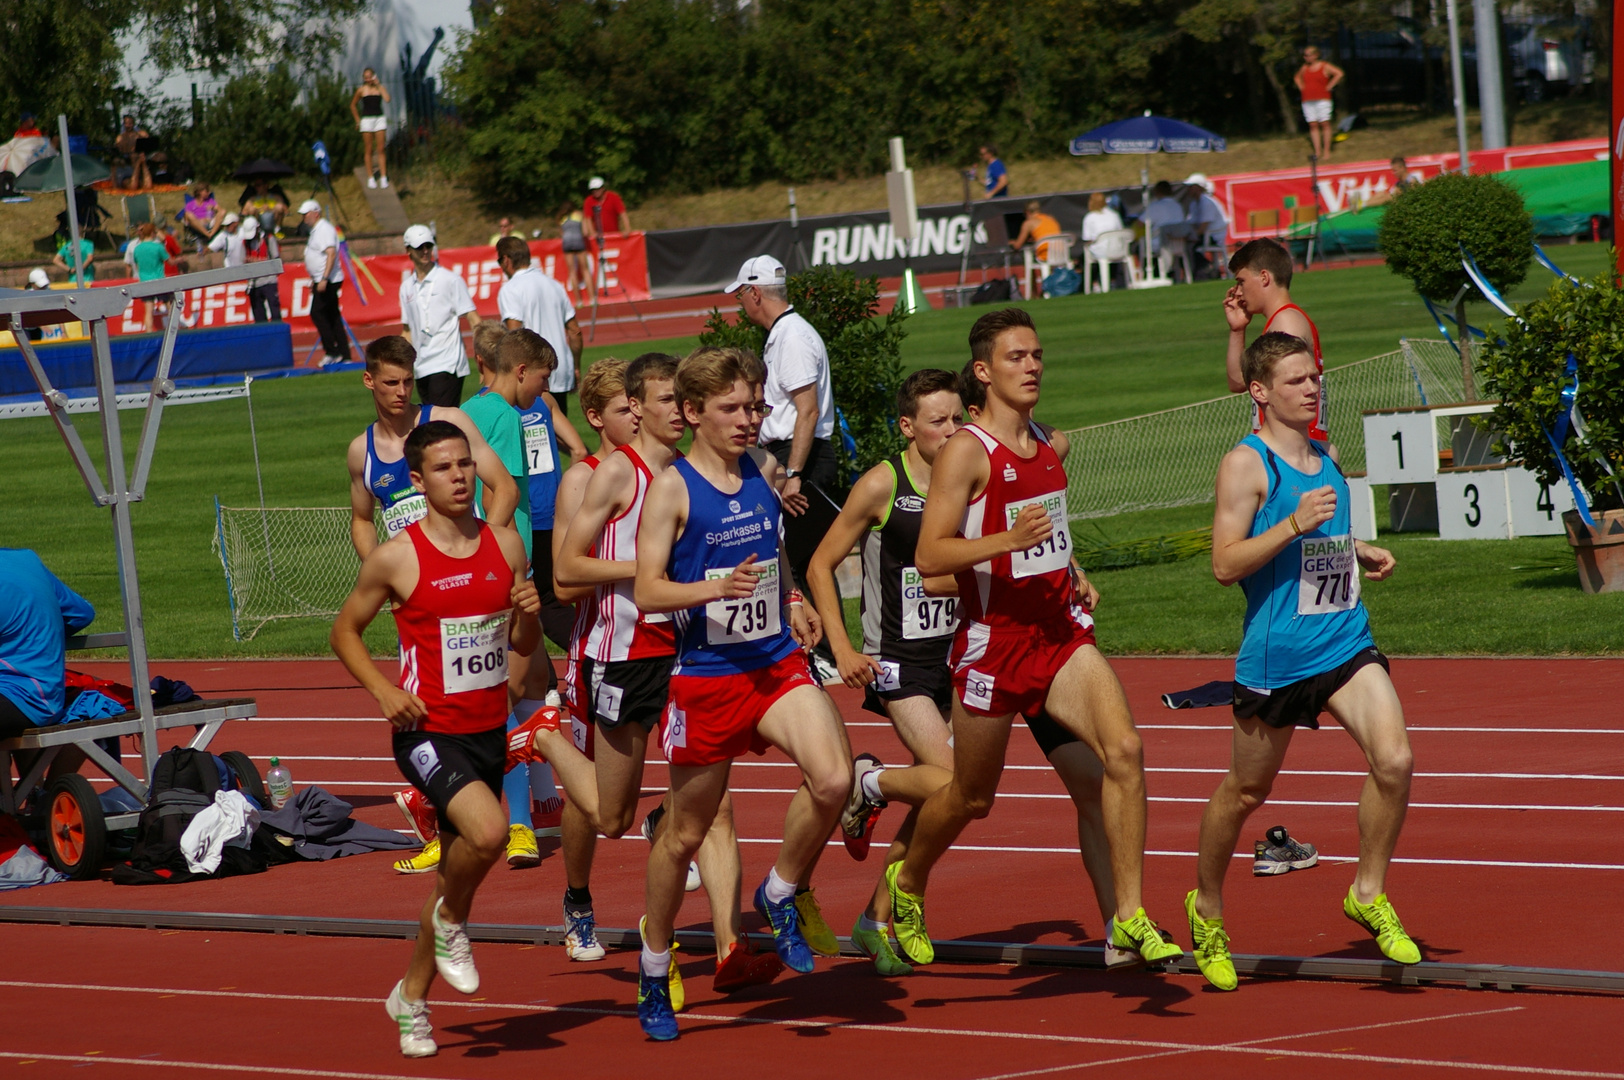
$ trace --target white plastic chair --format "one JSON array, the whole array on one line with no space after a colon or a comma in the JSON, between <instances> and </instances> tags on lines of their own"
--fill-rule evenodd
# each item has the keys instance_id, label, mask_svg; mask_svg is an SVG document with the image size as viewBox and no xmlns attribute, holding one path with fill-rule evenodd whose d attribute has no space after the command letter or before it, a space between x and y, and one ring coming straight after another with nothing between
<instances>
[{"instance_id":1,"label":"white plastic chair","mask_svg":"<svg viewBox=\"0 0 1624 1080\"><path fill-rule=\"evenodd\" d=\"M1058 233L1031 242L1023 247L1023 271L1022 280L1027 289L1031 289L1033 271L1039 271L1039 282L1056 268L1070 265L1072 236L1065 233ZM1040 248L1045 252L1041 259L1036 254Z\"/></svg>"},{"instance_id":2,"label":"white plastic chair","mask_svg":"<svg viewBox=\"0 0 1624 1080\"><path fill-rule=\"evenodd\" d=\"M1172 270L1175 264L1182 263L1184 269L1186 283L1194 282L1193 266L1189 251L1189 240L1185 237L1162 236L1156 257L1158 274L1161 278L1170 279Z\"/></svg>"},{"instance_id":3,"label":"white plastic chair","mask_svg":"<svg viewBox=\"0 0 1624 1080\"><path fill-rule=\"evenodd\" d=\"M1132 252L1135 236L1133 229L1120 229L1102 233L1092 243L1084 245L1084 263L1082 291L1088 293L1093 267L1099 266L1102 292L1110 292L1110 265L1120 263L1125 267L1125 273L1131 288L1139 281L1138 267Z\"/></svg>"}]
</instances>

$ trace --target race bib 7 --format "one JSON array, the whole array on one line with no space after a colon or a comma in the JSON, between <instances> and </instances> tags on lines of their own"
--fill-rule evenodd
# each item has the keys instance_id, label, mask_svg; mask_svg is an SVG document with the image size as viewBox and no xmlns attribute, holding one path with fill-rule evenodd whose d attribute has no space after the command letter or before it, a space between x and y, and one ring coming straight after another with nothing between
<instances>
[{"instance_id":1,"label":"race bib 7","mask_svg":"<svg viewBox=\"0 0 1624 1080\"><path fill-rule=\"evenodd\" d=\"M777 636L781 631L781 604L778 559L774 558L754 563L755 569L760 573L751 596L743 598L714 600L706 604L707 642L712 645L746 642ZM712 568L706 570L706 581L731 577L734 568Z\"/></svg>"},{"instance_id":2,"label":"race bib 7","mask_svg":"<svg viewBox=\"0 0 1624 1080\"><path fill-rule=\"evenodd\" d=\"M387 539L392 538L411 524L425 517L427 512L427 504L425 496L419 492L414 493L382 508L381 515Z\"/></svg>"},{"instance_id":3,"label":"race bib 7","mask_svg":"<svg viewBox=\"0 0 1624 1080\"><path fill-rule=\"evenodd\" d=\"M556 460L548 430L544 425L538 424L524 427L523 432L527 474L531 476L553 473L556 467Z\"/></svg>"},{"instance_id":4,"label":"race bib 7","mask_svg":"<svg viewBox=\"0 0 1624 1080\"><path fill-rule=\"evenodd\" d=\"M1053 526L1051 536L1039 545L1011 554L1012 576L1018 579L1068 568L1072 553L1066 493L1063 489L1036 497L1005 504L1006 529L1012 528L1017 517L1027 506L1038 504L1043 506Z\"/></svg>"},{"instance_id":5,"label":"race bib 7","mask_svg":"<svg viewBox=\"0 0 1624 1080\"><path fill-rule=\"evenodd\" d=\"M926 594L923 576L912 566L901 569L902 635L905 640L931 639L952 635L956 628L957 597L934 597Z\"/></svg>"},{"instance_id":6,"label":"race bib 7","mask_svg":"<svg viewBox=\"0 0 1624 1080\"><path fill-rule=\"evenodd\" d=\"M1305 536L1302 540L1297 612L1301 616L1319 615L1352 609L1360 600L1360 583L1353 538L1347 534L1333 537Z\"/></svg>"},{"instance_id":7,"label":"race bib 7","mask_svg":"<svg viewBox=\"0 0 1624 1080\"><path fill-rule=\"evenodd\" d=\"M507 683L508 674L508 651L507 632L509 612L505 610L485 615L440 619L442 674L445 694L452 694L482 689Z\"/></svg>"}]
</instances>

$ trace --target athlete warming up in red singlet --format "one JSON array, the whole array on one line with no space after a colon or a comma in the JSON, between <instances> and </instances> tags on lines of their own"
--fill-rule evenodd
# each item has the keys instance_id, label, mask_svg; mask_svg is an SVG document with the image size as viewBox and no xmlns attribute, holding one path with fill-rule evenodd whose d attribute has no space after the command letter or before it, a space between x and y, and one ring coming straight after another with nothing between
<instances>
[{"instance_id":1,"label":"athlete warming up in red singlet","mask_svg":"<svg viewBox=\"0 0 1624 1080\"><path fill-rule=\"evenodd\" d=\"M1293 259L1288 251L1273 239L1261 238L1246 243L1232 256L1229 265L1236 282L1224 296L1224 313L1229 329L1226 357L1226 372L1231 393L1246 393L1248 388L1242 372L1247 330L1256 315L1264 318L1262 333L1277 332L1288 334L1311 343L1318 376L1323 376L1324 366L1317 328L1300 306L1293 302L1289 291L1293 275ZM1319 398L1319 411L1310 429L1310 439L1328 445L1326 398L1322 391ZM1259 430L1263 421L1261 408L1255 415L1253 430Z\"/></svg>"}]
</instances>

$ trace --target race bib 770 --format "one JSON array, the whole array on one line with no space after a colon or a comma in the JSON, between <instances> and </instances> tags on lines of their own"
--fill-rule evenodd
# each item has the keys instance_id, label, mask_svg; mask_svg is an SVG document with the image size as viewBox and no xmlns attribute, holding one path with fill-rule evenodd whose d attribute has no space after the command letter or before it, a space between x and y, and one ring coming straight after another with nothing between
<instances>
[{"instance_id":1,"label":"race bib 770","mask_svg":"<svg viewBox=\"0 0 1624 1080\"><path fill-rule=\"evenodd\" d=\"M1345 534L1337 537L1307 536L1302 539L1297 615L1308 616L1350 610L1359 602L1360 584L1353 537Z\"/></svg>"}]
</instances>

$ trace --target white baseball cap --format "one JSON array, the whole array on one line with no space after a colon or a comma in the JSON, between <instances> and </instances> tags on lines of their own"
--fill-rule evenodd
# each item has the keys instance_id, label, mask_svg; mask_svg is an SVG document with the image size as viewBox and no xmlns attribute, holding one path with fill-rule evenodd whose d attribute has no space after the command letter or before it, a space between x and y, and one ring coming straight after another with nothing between
<instances>
[{"instance_id":1,"label":"white baseball cap","mask_svg":"<svg viewBox=\"0 0 1624 1080\"><path fill-rule=\"evenodd\" d=\"M773 256L764 254L746 260L741 267L735 281L723 290L726 294L731 294L746 286L783 286L786 282L786 271L784 265Z\"/></svg>"},{"instance_id":2,"label":"white baseball cap","mask_svg":"<svg viewBox=\"0 0 1624 1080\"><path fill-rule=\"evenodd\" d=\"M227 213L222 220L222 227L237 223L241 220L238 214L234 213Z\"/></svg>"},{"instance_id":3,"label":"white baseball cap","mask_svg":"<svg viewBox=\"0 0 1624 1080\"><path fill-rule=\"evenodd\" d=\"M251 238L257 235L260 227L258 219L252 215L243 220L239 231L242 236L246 238Z\"/></svg>"},{"instance_id":4,"label":"white baseball cap","mask_svg":"<svg viewBox=\"0 0 1624 1080\"><path fill-rule=\"evenodd\" d=\"M589 190L596 190L604 186L605 182L601 176L594 176L589 179L588 185Z\"/></svg>"},{"instance_id":5,"label":"white baseball cap","mask_svg":"<svg viewBox=\"0 0 1624 1080\"><path fill-rule=\"evenodd\" d=\"M40 289L45 289L50 287L50 281L48 273L42 268L35 268L30 271L28 279L30 284L34 287Z\"/></svg>"},{"instance_id":6,"label":"white baseball cap","mask_svg":"<svg viewBox=\"0 0 1624 1080\"><path fill-rule=\"evenodd\" d=\"M314 212L320 212L322 208L319 202L313 199L306 199L298 208L298 213L302 215Z\"/></svg>"},{"instance_id":7,"label":"white baseball cap","mask_svg":"<svg viewBox=\"0 0 1624 1080\"><path fill-rule=\"evenodd\" d=\"M1194 185L1200 187L1210 194L1214 191L1214 186L1210 180L1203 174L1198 172L1192 174L1183 181L1187 185Z\"/></svg>"},{"instance_id":8,"label":"white baseball cap","mask_svg":"<svg viewBox=\"0 0 1624 1080\"><path fill-rule=\"evenodd\" d=\"M411 225L405 232L403 238L404 245L407 249L420 247L426 244L433 245L436 241L433 233L427 225Z\"/></svg>"}]
</instances>

